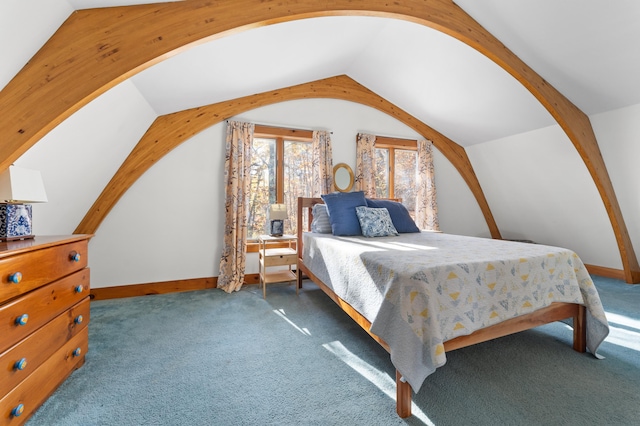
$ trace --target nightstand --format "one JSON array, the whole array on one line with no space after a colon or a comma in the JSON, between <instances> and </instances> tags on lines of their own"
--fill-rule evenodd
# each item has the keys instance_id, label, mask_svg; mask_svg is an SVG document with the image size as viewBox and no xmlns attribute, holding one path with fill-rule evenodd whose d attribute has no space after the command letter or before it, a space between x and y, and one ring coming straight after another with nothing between
<instances>
[{"instance_id":1,"label":"nightstand","mask_svg":"<svg viewBox=\"0 0 640 426\"><path fill-rule=\"evenodd\" d=\"M282 282L296 281L296 275L291 267L297 263L297 252L295 245L297 237L294 235L285 235L277 237L266 235L262 235L258 238L259 242L259 278L263 291L263 298L266 298L266 284ZM281 267L270 270L267 269L277 266ZM284 269L283 266L288 266L288 269Z\"/></svg>"}]
</instances>

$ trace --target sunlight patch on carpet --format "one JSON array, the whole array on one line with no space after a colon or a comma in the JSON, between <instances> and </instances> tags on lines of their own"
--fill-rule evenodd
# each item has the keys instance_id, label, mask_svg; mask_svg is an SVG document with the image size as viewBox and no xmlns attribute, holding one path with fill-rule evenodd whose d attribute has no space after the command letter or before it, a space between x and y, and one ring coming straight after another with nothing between
<instances>
[{"instance_id":1,"label":"sunlight patch on carpet","mask_svg":"<svg viewBox=\"0 0 640 426\"><path fill-rule=\"evenodd\" d=\"M396 399L396 385L395 380L366 362L350 351L339 341L335 341L321 345L326 349L333 354L358 373L377 387L395 402ZM412 402L411 412L413 417L416 417L426 425L431 426L435 426L434 424L420 408L416 404Z\"/></svg>"},{"instance_id":2,"label":"sunlight patch on carpet","mask_svg":"<svg viewBox=\"0 0 640 426\"><path fill-rule=\"evenodd\" d=\"M626 316L607 312L606 316L609 323L610 332L605 341L617 345L638 351L640 351L640 321Z\"/></svg>"},{"instance_id":3,"label":"sunlight patch on carpet","mask_svg":"<svg viewBox=\"0 0 640 426\"><path fill-rule=\"evenodd\" d=\"M311 336L311 334L307 328L301 328L297 326L297 325L287 318L284 309L276 309L272 311L277 315L284 320L295 329L301 333L308 336Z\"/></svg>"}]
</instances>

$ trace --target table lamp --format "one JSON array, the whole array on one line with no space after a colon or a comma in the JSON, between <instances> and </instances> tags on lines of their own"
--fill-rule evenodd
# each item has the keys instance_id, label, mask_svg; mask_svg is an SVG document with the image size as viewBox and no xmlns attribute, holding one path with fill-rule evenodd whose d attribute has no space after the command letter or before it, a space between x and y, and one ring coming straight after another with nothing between
<instances>
[{"instance_id":1,"label":"table lamp","mask_svg":"<svg viewBox=\"0 0 640 426\"><path fill-rule=\"evenodd\" d=\"M32 208L31 203L48 202L41 176L40 171L21 168L12 165L0 175L0 241L4 241L33 238L32 229Z\"/></svg>"},{"instance_id":2,"label":"table lamp","mask_svg":"<svg viewBox=\"0 0 640 426\"><path fill-rule=\"evenodd\" d=\"M273 236L278 237L283 235L284 225L284 221L287 217L287 210L285 204L272 204L269 209L270 229L270 235Z\"/></svg>"}]
</instances>

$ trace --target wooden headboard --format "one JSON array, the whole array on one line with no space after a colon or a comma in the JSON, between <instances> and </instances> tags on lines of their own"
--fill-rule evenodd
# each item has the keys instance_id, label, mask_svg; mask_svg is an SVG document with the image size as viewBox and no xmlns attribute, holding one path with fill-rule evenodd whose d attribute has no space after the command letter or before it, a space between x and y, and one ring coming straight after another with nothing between
<instances>
[{"instance_id":1,"label":"wooden headboard","mask_svg":"<svg viewBox=\"0 0 640 426\"><path fill-rule=\"evenodd\" d=\"M298 207L297 211L298 221L298 225L304 223L299 221L305 217L305 208L309 219L308 225L306 231L310 231L311 221L313 219L312 210L313 206L317 204L324 204L323 198L317 197L309 198L307 197L298 197ZM301 232L304 232L301 226L298 226L298 235L301 235Z\"/></svg>"},{"instance_id":2,"label":"wooden headboard","mask_svg":"<svg viewBox=\"0 0 640 426\"><path fill-rule=\"evenodd\" d=\"M317 204L324 204L323 198L317 197L310 198L306 197L298 197L297 218L297 245L298 257L302 258L302 235L305 231L309 232L311 229L311 225L313 218L312 207ZM304 220L305 216L308 219L307 224L307 230L303 229Z\"/></svg>"}]
</instances>

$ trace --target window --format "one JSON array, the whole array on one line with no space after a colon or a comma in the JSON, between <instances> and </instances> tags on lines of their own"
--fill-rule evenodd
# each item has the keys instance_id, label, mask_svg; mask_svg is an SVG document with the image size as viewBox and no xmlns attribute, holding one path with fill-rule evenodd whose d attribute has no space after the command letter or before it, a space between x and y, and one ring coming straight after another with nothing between
<instances>
[{"instance_id":1,"label":"window","mask_svg":"<svg viewBox=\"0 0 640 426\"><path fill-rule=\"evenodd\" d=\"M251 187L248 214L248 240L256 239L260 234L268 234L268 209L270 204L282 203L287 206L288 218L285 222L285 234L295 234L297 229L297 196L309 197L311 193L312 165L312 131L287 129L256 125L252 144Z\"/></svg>"},{"instance_id":2,"label":"window","mask_svg":"<svg viewBox=\"0 0 640 426\"><path fill-rule=\"evenodd\" d=\"M400 198L413 217L415 213L416 199L416 188L418 168L417 165L417 142L414 140L409 140L381 137L376 137L375 147L376 159L376 196L382 198Z\"/></svg>"}]
</instances>

